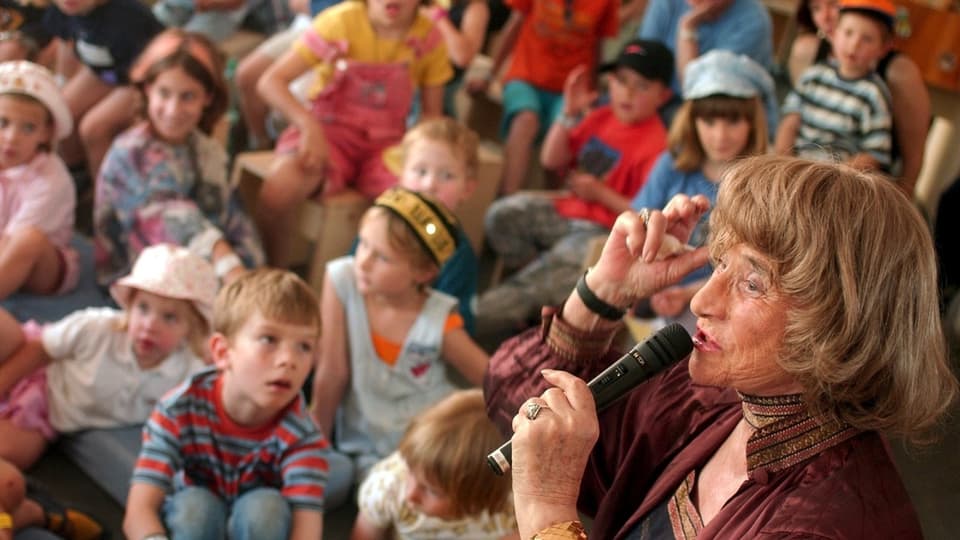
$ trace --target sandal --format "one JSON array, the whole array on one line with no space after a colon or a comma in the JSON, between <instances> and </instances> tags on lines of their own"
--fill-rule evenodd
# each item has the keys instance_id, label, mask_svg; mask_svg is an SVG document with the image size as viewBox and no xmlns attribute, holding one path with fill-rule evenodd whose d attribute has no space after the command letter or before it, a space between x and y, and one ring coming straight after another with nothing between
<instances>
[{"instance_id":1,"label":"sandal","mask_svg":"<svg viewBox=\"0 0 960 540\"><path fill-rule=\"evenodd\" d=\"M27 498L35 502L41 506L44 512L44 528L66 540L106 540L110 538L109 532L98 520L89 514L73 508L66 507L53 498L28 478L27 487Z\"/></svg>"}]
</instances>

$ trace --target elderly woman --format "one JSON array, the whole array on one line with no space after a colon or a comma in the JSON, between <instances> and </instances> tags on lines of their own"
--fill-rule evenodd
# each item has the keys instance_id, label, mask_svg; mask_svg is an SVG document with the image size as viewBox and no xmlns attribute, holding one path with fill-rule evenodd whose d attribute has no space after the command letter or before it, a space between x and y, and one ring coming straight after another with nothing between
<instances>
[{"instance_id":1,"label":"elderly woman","mask_svg":"<svg viewBox=\"0 0 960 540\"><path fill-rule=\"evenodd\" d=\"M752 538L772 536L840 538L920 538L920 525L880 433L919 439L933 427L957 395L956 382L948 368L938 312L935 256L925 223L893 183L840 165L817 164L792 158L765 156L744 160L726 172L710 222L709 254L716 270L690 303L698 320L692 356L646 382L597 418L591 393L584 382L619 357L609 346L619 324L613 313L669 284L706 261L706 249L660 254L666 233L684 241L707 205L705 198L677 196L664 210L620 215L597 263L585 276L586 294L572 293L560 310L546 313L542 327L503 345L491 362L485 385L489 414L503 428L514 428L512 473L517 517L522 538L586 538L578 519L578 509L594 518L592 535L597 538ZM527 403L540 404L539 414L528 413Z\"/></svg>"},{"instance_id":2,"label":"elderly woman","mask_svg":"<svg viewBox=\"0 0 960 540\"><path fill-rule=\"evenodd\" d=\"M926 139L931 118L931 104L929 95L919 67L912 59L892 48L877 64L876 71L890 89L894 131L893 162L901 162L898 184L911 198L922 165ZM798 81L803 71L816 62L824 62L833 56L830 39L835 28L841 9L870 10L880 6L884 9L894 9L889 0L799 0L796 18L801 31L791 45L788 63L790 77L793 82Z\"/></svg>"}]
</instances>

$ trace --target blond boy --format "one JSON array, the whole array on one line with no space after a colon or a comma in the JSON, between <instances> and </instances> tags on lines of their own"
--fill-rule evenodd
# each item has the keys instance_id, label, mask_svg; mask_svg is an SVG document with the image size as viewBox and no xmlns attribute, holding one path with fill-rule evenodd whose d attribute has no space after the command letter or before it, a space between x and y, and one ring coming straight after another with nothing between
<instances>
[{"instance_id":1,"label":"blond boy","mask_svg":"<svg viewBox=\"0 0 960 540\"><path fill-rule=\"evenodd\" d=\"M320 538L328 467L328 442L310 419L300 390L313 364L320 326L317 300L310 288L292 273L272 268L252 271L224 288L218 295L214 311L214 334L208 344L216 369L201 372L162 399L144 428L143 446L132 479L124 523L125 536L135 539L194 538Z\"/></svg>"}]
</instances>

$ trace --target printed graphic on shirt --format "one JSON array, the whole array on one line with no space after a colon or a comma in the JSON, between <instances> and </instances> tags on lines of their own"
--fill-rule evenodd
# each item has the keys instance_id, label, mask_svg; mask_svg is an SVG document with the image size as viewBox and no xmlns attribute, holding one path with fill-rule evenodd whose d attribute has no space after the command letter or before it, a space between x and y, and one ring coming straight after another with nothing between
<instances>
[{"instance_id":1,"label":"printed graphic on shirt","mask_svg":"<svg viewBox=\"0 0 960 540\"><path fill-rule=\"evenodd\" d=\"M591 175L601 180L615 167L621 158L622 153L618 149L611 147L595 136L591 136L581 149L578 155L577 165L578 169Z\"/></svg>"},{"instance_id":2,"label":"printed graphic on shirt","mask_svg":"<svg viewBox=\"0 0 960 540\"><path fill-rule=\"evenodd\" d=\"M78 56L83 63L93 67L110 67L115 63L108 47L90 43L79 38L76 43L76 49Z\"/></svg>"},{"instance_id":3,"label":"printed graphic on shirt","mask_svg":"<svg viewBox=\"0 0 960 540\"><path fill-rule=\"evenodd\" d=\"M409 344L407 352L411 359L411 364L410 373L416 379L420 379L427 374L434 363L434 359L439 356L439 348L435 345L427 345L415 343Z\"/></svg>"}]
</instances>

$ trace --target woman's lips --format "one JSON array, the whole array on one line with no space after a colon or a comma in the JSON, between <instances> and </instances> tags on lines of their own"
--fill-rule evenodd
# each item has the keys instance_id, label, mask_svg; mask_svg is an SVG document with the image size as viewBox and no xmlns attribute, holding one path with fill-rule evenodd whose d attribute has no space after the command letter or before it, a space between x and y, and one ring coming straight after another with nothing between
<instances>
[{"instance_id":1,"label":"woman's lips","mask_svg":"<svg viewBox=\"0 0 960 540\"><path fill-rule=\"evenodd\" d=\"M697 331L692 338L695 349L702 351L717 351L721 350L719 344L715 341L704 331L698 328Z\"/></svg>"}]
</instances>

